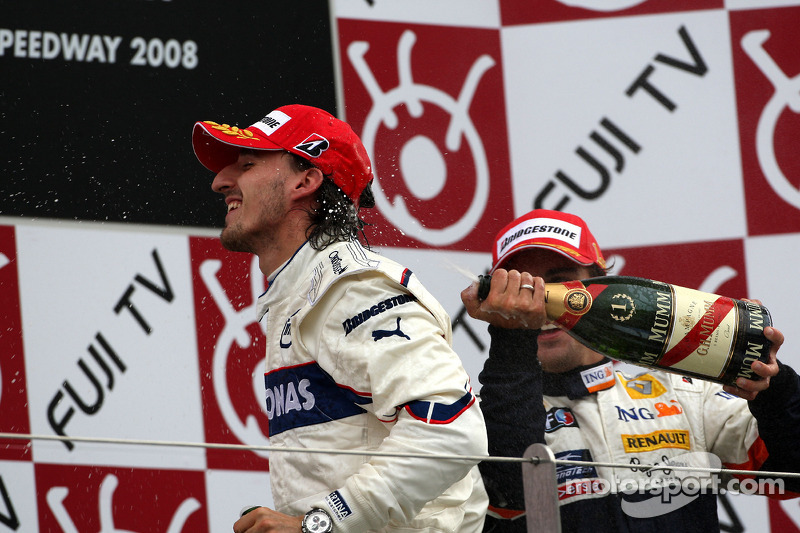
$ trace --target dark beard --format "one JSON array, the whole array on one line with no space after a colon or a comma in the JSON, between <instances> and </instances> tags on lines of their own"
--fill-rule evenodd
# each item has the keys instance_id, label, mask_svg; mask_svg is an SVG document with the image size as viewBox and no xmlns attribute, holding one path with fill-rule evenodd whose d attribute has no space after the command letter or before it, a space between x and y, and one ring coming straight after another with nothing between
<instances>
[{"instance_id":1,"label":"dark beard","mask_svg":"<svg viewBox=\"0 0 800 533\"><path fill-rule=\"evenodd\" d=\"M223 247L228 250L234 252L254 253L253 248L246 237L227 226L220 232L220 241Z\"/></svg>"}]
</instances>

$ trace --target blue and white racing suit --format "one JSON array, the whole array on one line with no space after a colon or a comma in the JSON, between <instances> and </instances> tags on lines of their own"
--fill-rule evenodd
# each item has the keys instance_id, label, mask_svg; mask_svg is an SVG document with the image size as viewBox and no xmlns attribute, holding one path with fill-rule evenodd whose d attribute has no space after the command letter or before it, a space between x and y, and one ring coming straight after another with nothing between
<instances>
[{"instance_id":1,"label":"blue and white racing suit","mask_svg":"<svg viewBox=\"0 0 800 533\"><path fill-rule=\"evenodd\" d=\"M475 461L383 456L372 452L427 454L486 455L487 444L484 420L461 362L452 348L450 318L411 272L391 260L364 249L358 242L340 242L317 252L307 242L270 278L268 290L258 299L259 318L265 323L267 342L265 384L271 446L363 451L359 456L328 453L274 452L269 456L273 497L278 511L300 516L313 507L323 507L334 517L334 532L393 531L477 532L482 528L488 502Z\"/></svg>"}]
</instances>

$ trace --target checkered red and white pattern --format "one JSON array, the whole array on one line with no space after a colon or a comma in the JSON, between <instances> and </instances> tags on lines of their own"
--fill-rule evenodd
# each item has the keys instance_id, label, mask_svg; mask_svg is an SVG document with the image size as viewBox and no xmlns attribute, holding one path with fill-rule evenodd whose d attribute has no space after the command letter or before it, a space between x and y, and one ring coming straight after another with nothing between
<instances>
[{"instance_id":1,"label":"checkered red and white pattern","mask_svg":"<svg viewBox=\"0 0 800 533\"><path fill-rule=\"evenodd\" d=\"M641 276L736 297L760 298L772 312L775 323L788 336L781 358L797 367L800 325L793 308L790 270L800 257L800 153L795 144L800 135L799 1L745 0L522 0L476 1L404 2L402 8L389 2L362 3L343 1L337 3L340 57L346 118L366 139L373 155L381 209L375 223L393 225L399 232L381 232L378 244L416 249L391 251L418 261L417 273L434 287L456 321L456 344L474 377L479 371L486 345L482 327L459 314L457 293L467 279L452 275L451 262L474 272L487 267L474 254L490 250L485 241L512 219L536 207L574 212L586 219L617 274ZM746 531L800 531L800 507L795 499L779 504L758 497L740 498L731 517L721 510L723 524L740 522ZM488 192L479 194L484 164L490 177Z\"/></svg>"},{"instance_id":2,"label":"checkered red and white pattern","mask_svg":"<svg viewBox=\"0 0 800 533\"><path fill-rule=\"evenodd\" d=\"M334 0L343 114L364 141L374 163L377 209L370 216L372 246L409 266L441 301L453 318L456 347L476 384L489 343L484 326L463 314L458 293L470 282L461 272L481 273L490 267L492 236L510 220L535 207L572 211L588 221L615 273L647 277L730 296L760 298L787 337L781 359L800 368L800 319L794 309L794 270L800 251L800 80L800 1L736 0L407 0L403 2ZM89 224L10 222L0 228L0 431L51 435L267 445L261 386L264 340L253 306L264 283L252 258L223 250L213 235ZM271 503L266 453L120 444L0 441L0 531L228 531L243 505ZM765 498L736 496L732 515L721 508L721 520L747 532L800 531L798 500L767 502Z\"/></svg>"}]
</instances>

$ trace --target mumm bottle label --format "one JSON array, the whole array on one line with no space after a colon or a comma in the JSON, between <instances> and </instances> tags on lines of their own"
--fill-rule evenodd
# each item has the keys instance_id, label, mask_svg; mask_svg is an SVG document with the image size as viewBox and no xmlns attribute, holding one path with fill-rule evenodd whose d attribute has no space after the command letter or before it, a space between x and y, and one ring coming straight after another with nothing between
<instances>
[{"instance_id":1,"label":"mumm bottle label","mask_svg":"<svg viewBox=\"0 0 800 533\"><path fill-rule=\"evenodd\" d=\"M754 360L768 360L770 344L763 334L764 328L772 323L769 311L757 304L651 280L612 276L581 281L545 284L545 300L548 317L584 344L612 358L664 369L725 383L732 383L738 377L758 379L750 367Z\"/></svg>"},{"instance_id":2,"label":"mumm bottle label","mask_svg":"<svg viewBox=\"0 0 800 533\"><path fill-rule=\"evenodd\" d=\"M713 377L721 377L729 362L733 351L739 317L738 310L734 300L686 288L671 286L673 302L672 332L669 336L664 354L657 362L660 366L683 370ZM655 323L651 331L660 335L663 331L662 325L665 317L661 316L662 305L659 305ZM664 292L657 292L659 300L666 297Z\"/></svg>"}]
</instances>

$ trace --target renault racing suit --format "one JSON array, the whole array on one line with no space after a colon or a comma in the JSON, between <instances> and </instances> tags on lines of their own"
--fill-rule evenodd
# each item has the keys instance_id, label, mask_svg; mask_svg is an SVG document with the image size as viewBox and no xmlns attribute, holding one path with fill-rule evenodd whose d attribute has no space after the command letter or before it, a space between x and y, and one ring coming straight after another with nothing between
<instances>
[{"instance_id":1,"label":"renault racing suit","mask_svg":"<svg viewBox=\"0 0 800 533\"><path fill-rule=\"evenodd\" d=\"M614 368L610 360L558 374L543 373L535 355L537 331L500 329L489 325L491 338L490 355L481 374L481 406L486 418L490 455L521 457L532 442L547 443L557 459L633 465L650 464L790 472L800 472L800 389L796 372L781 363L779 374L771 379L771 386L750 402L724 392L719 384L651 370L631 377ZM711 478L707 472L611 468L562 463L556 467L556 483L563 532L645 532L662 531L701 532L720 531L715 496L731 479ZM480 466L490 501L485 531L525 532L524 503L520 465L483 461ZM797 479L781 478L787 491L799 492ZM684 490L691 476L696 485Z\"/></svg>"},{"instance_id":2,"label":"renault racing suit","mask_svg":"<svg viewBox=\"0 0 800 533\"><path fill-rule=\"evenodd\" d=\"M271 485L276 511L298 516L317 506L330 512L337 532L386 531L480 532L488 502L475 460L400 457L372 453L472 455L487 455L486 427L463 365L451 347L451 327L448 315L409 270L353 242L339 242L317 251L307 242L269 280L268 289L258 300L259 320L264 322L267 340L265 383L270 445L278 446L364 452L360 455L296 452L273 452L270 456Z\"/></svg>"}]
</instances>

